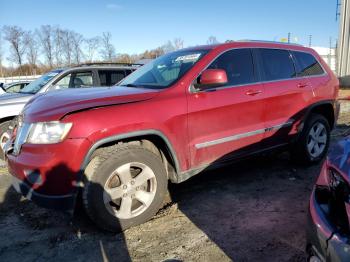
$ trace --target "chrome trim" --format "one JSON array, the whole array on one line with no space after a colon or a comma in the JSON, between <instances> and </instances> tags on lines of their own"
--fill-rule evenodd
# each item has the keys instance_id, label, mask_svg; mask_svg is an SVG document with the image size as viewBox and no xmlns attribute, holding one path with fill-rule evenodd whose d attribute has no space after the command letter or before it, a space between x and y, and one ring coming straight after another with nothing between
<instances>
[{"instance_id":1,"label":"chrome trim","mask_svg":"<svg viewBox=\"0 0 350 262\"><path fill-rule=\"evenodd\" d=\"M292 125L294 121L288 121L288 122L280 124L270 127L247 132L226 137L221 138L214 140L201 143L195 145L196 149L199 149L207 147L224 143L233 141L244 138L263 133L275 130L278 130L282 128L288 127Z\"/></svg>"}]
</instances>

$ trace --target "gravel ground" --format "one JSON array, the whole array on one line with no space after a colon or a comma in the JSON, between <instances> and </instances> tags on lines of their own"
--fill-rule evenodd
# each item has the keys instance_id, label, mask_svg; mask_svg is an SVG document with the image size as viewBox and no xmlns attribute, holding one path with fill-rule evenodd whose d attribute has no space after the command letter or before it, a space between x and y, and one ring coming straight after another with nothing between
<instances>
[{"instance_id":1,"label":"gravel ground","mask_svg":"<svg viewBox=\"0 0 350 262\"><path fill-rule=\"evenodd\" d=\"M203 173L180 185L171 185L170 190L173 202L161 211L154 219L142 225L132 228L121 234L113 234L101 231L90 222L82 211L78 212L72 220L63 214L43 209L20 197L10 186L10 178L5 168L0 168L0 261L45 261L49 259L55 261L67 260L84 261L163 261L169 259L191 261L305 261L305 230L308 201L311 189L320 169L319 165L307 168L294 166L286 153L277 153L258 157L217 170Z\"/></svg>"}]
</instances>

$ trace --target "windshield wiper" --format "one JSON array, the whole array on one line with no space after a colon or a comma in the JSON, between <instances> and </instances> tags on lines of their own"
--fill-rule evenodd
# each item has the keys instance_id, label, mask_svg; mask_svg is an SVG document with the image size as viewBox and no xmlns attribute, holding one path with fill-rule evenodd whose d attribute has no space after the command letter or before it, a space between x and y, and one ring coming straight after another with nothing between
<instances>
[{"instance_id":1,"label":"windshield wiper","mask_svg":"<svg viewBox=\"0 0 350 262\"><path fill-rule=\"evenodd\" d=\"M131 87L144 87L142 85L130 84L125 84L127 85L122 85L120 86Z\"/></svg>"}]
</instances>

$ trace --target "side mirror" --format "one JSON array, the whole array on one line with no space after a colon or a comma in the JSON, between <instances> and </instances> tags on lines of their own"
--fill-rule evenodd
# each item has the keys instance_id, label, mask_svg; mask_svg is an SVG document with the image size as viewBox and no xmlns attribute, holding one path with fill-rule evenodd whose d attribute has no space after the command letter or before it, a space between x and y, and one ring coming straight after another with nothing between
<instances>
[{"instance_id":1,"label":"side mirror","mask_svg":"<svg viewBox=\"0 0 350 262\"><path fill-rule=\"evenodd\" d=\"M202 72L201 77L200 75L199 83L196 84L195 87L201 90L209 89L210 88L224 86L228 81L226 71L222 69L206 69L206 70Z\"/></svg>"}]
</instances>

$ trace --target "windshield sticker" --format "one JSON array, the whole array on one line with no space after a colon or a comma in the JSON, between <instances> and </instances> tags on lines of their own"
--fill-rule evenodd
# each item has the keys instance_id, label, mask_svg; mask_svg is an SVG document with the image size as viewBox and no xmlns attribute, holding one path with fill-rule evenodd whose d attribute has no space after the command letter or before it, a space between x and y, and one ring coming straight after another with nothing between
<instances>
[{"instance_id":1,"label":"windshield sticker","mask_svg":"<svg viewBox=\"0 0 350 262\"><path fill-rule=\"evenodd\" d=\"M194 62L198 60L201 55L202 54L198 53L196 54L192 54L188 55L180 56L174 61L178 62Z\"/></svg>"}]
</instances>

